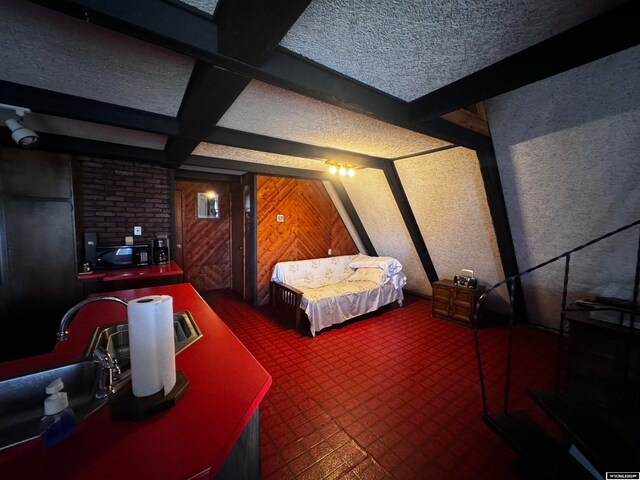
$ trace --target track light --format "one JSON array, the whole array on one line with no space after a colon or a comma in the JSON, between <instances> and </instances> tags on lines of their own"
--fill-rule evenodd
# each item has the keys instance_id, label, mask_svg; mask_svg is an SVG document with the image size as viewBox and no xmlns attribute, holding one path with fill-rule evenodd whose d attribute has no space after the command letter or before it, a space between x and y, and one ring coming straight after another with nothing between
<instances>
[{"instance_id":1,"label":"track light","mask_svg":"<svg viewBox=\"0 0 640 480\"><path fill-rule=\"evenodd\" d=\"M13 139L19 146L27 148L35 146L39 140L39 136L32 130L23 126L24 114L31 111L27 108L4 104L0 104L0 108L15 111L16 118L10 118L5 121L6 126L11 130Z\"/></svg>"},{"instance_id":2,"label":"track light","mask_svg":"<svg viewBox=\"0 0 640 480\"><path fill-rule=\"evenodd\" d=\"M348 176L352 177L355 175L355 171L356 165L338 163L329 161L326 161L325 164L328 165L328 169L329 173L334 174L338 174L341 176Z\"/></svg>"}]
</instances>

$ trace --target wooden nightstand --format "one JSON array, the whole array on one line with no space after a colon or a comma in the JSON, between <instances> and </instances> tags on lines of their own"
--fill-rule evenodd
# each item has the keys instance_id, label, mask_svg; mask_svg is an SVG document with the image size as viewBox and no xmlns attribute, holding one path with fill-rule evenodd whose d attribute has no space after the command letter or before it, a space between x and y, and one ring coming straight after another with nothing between
<instances>
[{"instance_id":1,"label":"wooden nightstand","mask_svg":"<svg viewBox=\"0 0 640 480\"><path fill-rule=\"evenodd\" d=\"M432 311L432 315L440 318L456 320L470 324L472 319L476 303L478 299L485 291L485 287L479 286L473 289L457 286L450 280L441 280L433 283Z\"/></svg>"}]
</instances>

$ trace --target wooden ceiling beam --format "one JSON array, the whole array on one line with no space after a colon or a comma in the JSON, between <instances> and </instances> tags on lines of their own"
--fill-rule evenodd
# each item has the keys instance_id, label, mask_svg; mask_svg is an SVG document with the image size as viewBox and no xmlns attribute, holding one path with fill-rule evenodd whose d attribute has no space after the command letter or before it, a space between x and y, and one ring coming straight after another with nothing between
<instances>
[{"instance_id":1,"label":"wooden ceiling beam","mask_svg":"<svg viewBox=\"0 0 640 480\"><path fill-rule=\"evenodd\" d=\"M197 155L191 155L183 165L184 166L211 168L266 175L309 179L314 180L331 180L333 177L328 172L300 169L260 163L242 161Z\"/></svg>"},{"instance_id":2,"label":"wooden ceiling beam","mask_svg":"<svg viewBox=\"0 0 640 480\"><path fill-rule=\"evenodd\" d=\"M187 56L217 56L217 27L211 17L197 14L174 3L154 0L29 0L34 3L75 17L87 22L95 24L183 54Z\"/></svg>"},{"instance_id":3,"label":"wooden ceiling beam","mask_svg":"<svg viewBox=\"0 0 640 480\"><path fill-rule=\"evenodd\" d=\"M483 181L485 192L495 234L503 271L505 278L518 274L519 270L515 247L509 221L508 214L495 152L493 147L476 152ZM520 278L514 280L514 315L518 323L527 323L527 316L524 295Z\"/></svg>"},{"instance_id":4,"label":"wooden ceiling beam","mask_svg":"<svg viewBox=\"0 0 640 480\"><path fill-rule=\"evenodd\" d=\"M0 103L25 106L31 109L35 113L39 113L88 122L136 130L165 135L176 135L178 131L178 123L176 118L136 109L34 87L0 80Z\"/></svg>"},{"instance_id":5,"label":"wooden ceiling beam","mask_svg":"<svg viewBox=\"0 0 640 480\"><path fill-rule=\"evenodd\" d=\"M176 169L172 170L175 180L191 180L214 181L220 181L230 183L241 183L242 175L233 175L229 174L215 173L204 171L181 169Z\"/></svg>"},{"instance_id":6,"label":"wooden ceiling beam","mask_svg":"<svg viewBox=\"0 0 640 480\"><path fill-rule=\"evenodd\" d=\"M269 84L303 95L410 130L475 150L487 147L491 141L484 135L439 118L426 122L409 122L409 103L387 94L298 55L279 46L265 62L260 71L263 75L255 78Z\"/></svg>"},{"instance_id":7,"label":"wooden ceiling beam","mask_svg":"<svg viewBox=\"0 0 640 480\"><path fill-rule=\"evenodd\" d=\"M323 159L352 164L363 167L376 168L383 168L384 164L391 160L328 147L317 146L246 132L216 126L204 140L213 143L233 147L290 156L313 159Z\"/></svg>"},{"instance_id":8,"label":"wooden ceiling beam","mask_svg":"<svg viewBox=\"0 0 640 480\"><path fill-rule=\"evenodd\" d=\"M219 0L214 16L214 21L218 28L218 49L221 54L258 67L270 56L290 29L307 7L311 0Z\"/></svg>"},{"instance_id":9,"label":"wooden ceiling beam","mask_svg":"<svg viewBox=\"0 0 640 480\"><path fill-rule=\"evenodd\" d=\"M264 61L308 5L310 0L222 0L217 4L215 16L218 27L218 39L219 51L225 55L256 67ZM171 164L178 166L182 164L199 144L199 140L207 135L237 98L244 89L250 80L200 61L196 64L182 102L178 116L180 135L169 139L165 149L167 157Z\"/></svg>"},{"instance_id":10,"label":"wooden ceiling beam","mask_svg":"<svg viewBox=\"0 0 640 480\"><path fill-rule=\"evenodd\" d=\"M637 24L637 20L640 10L638 2L630 1L581 24L552 37L413 101L409 105L409 119L412 123L428 121L468 105L491 98L599 59L637 45L640 41L640 30Z\"/></svg>"},{"instance_id":11,"label":"wooden ceiling beam","mask_svg":"<svg viewBox=\"0 0 640 480\"><path fill-rule=\"evenodd\" d=\"M374 246L364 227L350 198L340 178L332 177L331 182L351 222L354 227L367 255L374 256L378 256Z\"/></svg>"},{"instance_id":12,"label":"wooden ceiling beam","mask_svg":"<svg viewBox=\"0 0 640 480\"><path fill-rule=\"evenodd\" d=\"M254 79L405 128L471 149L486 148L490 142L484 135L442 119L435 119L429 122L410 122L408 103L359 82L279 47L267 54L256 55L259 61L266 59L261 68L244 58L235 58L219 47L227 45L237 54L246 55L248 40L251 36L251 30L236 43L222 39L214 40L218 28L212 20L176 5L156 0L143 0L135 3L135 8L124 8L124 4L130 7L130 2L119 0L104 2L100 0L30 0L36 3L110 29L189 56L214 69L229 72L249 80ZM239 34L242 22L224 19L225 8L221 2L216 13L216 21L220 22L219 33L225 32ZM254 26L266 10L248 8L247 25ZM231 9L237 17L244 0ZM289 2L274 2L273 12ZM299 9L306 2L288 0ZM276 42L266 40L264 45L275 46ZM176 146L173 156L183 155ZM158 12L153 8L157 5L161 6ZM259 6L265 2L254 2ZM214 76L210 72L206 78ZM186 144L183 150L189 151ZM167 27L168 21L172 28Z\"/></svg>"},{"instance_id":13,"label":"wooden ceiling beam","mask_svg":"<svg viewBox=\"0 0 640 480\"><path fill-rule=\"evenodd\" d=\"M0 103L25 106L37 113L93 123L99 125L106 125L169 136L177 136L179 132L177 119L173 117L66 94L39 88L0 80ZM216 126L201 140L228 146L305 158L334 160L370 168L382 168L383 163L391 160L383 158L327 147L323 147L245 132ZM181 131L180 135L189 139L189 132ZM201 137L192 137L198 144Z\"/></svg>"},{"instance_id":14,"label":"wooden ceiling beam","mask_svg":"<svg viewBox=\"0 0 640 480\"><path fill-rule=\"evenodd\" d=\"M394 163L390 162L383 170L387 181L410 237L419 259L430 283L440 280L434 265L414 214Z\"/></svg>"},{"instance_id":15,"label":"wooden ceiling beam","mask_svg":"<svg viewBox=\"0 0 640 480\"><path fill-rule=\"evenodd\" d=\"M179 130L179 135L170 137L167 142L165 149L167 157L172 165L177 167L184 162L200 143L202 138L206 137L212 129L245 88L250 81L228 72L219 70L203 62L197 62L193 71L178 114Z\"/></svg>"},{"instance_id":16,"label":"wooden ceiling beam","mask_svg":"<svg viewBox=\"0 0 640 480\"><path fill-rule=\"evenodd\" d=\"M490 132L489 125L486 119L481 117L466 109L459 109L441 116L443 119L463 127L480 133L487 136L490 136Z\"/></svg>"},{"instance_id":17,"label":"wooden ceiling beam","mask_svg":"<svg viewBox=\"0 0 640 480\"><path fill-rule=\"evenodd\" d=\"M39 132L40 141L34 150L86 156L94 158L100 158L133 161L158 165L167 167L163 150L153 149L80 138ZM19 148L12 139L8 129L0 129L0 145Z\"/></svg>"}]
</instances>

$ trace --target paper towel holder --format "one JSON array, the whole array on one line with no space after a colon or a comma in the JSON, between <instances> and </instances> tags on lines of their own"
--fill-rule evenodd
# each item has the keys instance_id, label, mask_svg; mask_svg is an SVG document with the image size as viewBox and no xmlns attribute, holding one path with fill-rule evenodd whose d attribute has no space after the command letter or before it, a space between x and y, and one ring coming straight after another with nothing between
<instances>
[{"instance_id":1,"label":"paper towel holder","mask_svg":"<svg viewBox=\"0 0 640 480\"><path fill-rule=\"evenodd\" d=\"M144 397L134 397L130 381L117 392L113 396L109 403L110 404L111 416L113 420L138 420L167 410L176 405L188 389L189 383L187 378L181 370L176 370L176 382L173 388L166 396L162 389L155 394Z\"/></svg>"}]
</instances>

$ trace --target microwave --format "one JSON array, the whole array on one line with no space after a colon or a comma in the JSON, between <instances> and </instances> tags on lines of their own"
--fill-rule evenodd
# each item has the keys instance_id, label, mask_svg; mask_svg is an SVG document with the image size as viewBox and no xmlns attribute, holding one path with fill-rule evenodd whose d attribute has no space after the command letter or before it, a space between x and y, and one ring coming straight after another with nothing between
<instances>
[{"instance_id":1,"label":"microwave","mask_svg":"<svg viewBox=\"0 0 640 480\"><path fill-rule=\"evenodd\" d=\"M149 265L150 255L150 249L148 245L127 245L123 246L96 246L95 261L94 265L96 269L101 269L122 268L144 266Z\"/></svg>"}]
</instances>

